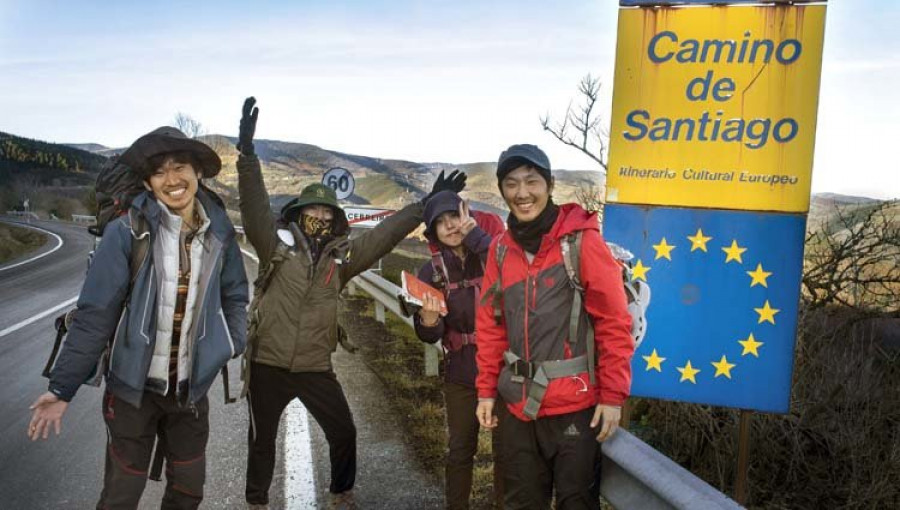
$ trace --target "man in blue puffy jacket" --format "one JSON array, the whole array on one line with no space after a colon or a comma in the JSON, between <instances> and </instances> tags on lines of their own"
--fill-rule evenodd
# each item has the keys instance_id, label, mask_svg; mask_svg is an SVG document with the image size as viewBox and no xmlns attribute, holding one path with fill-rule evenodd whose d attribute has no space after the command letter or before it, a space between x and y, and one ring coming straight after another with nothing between
<instances>
[{"instance_id":1,"label":"man in blue puffy jacket","mask_svg":"<svg viewBox=\"0 0 900 510\"><path fill-rule=\"evenodd\" d=\"M167 460L167 484L161 508L197 508L202 500L205 477L205 451L209 432L207 391L226 361L243 353L246 341L246 308L249 297L245 272L234 229L217 197L203 188L199 178L216 176L222 166L219 157L205 144L188 138L175 128L162 127L138 139L121 157L120 161L142 175L147 191L135 197L128 214L108 223L80 295L66 341L50 375L49 390L36 400L28 432L32 440L48 437L51 427L59 434L63 414L81 384L88 378L106 348L110 347L103 412L108 431L104 484L97 509L136 509L145 485L155 438L159 435ZM132 253L141 243L149 243L135 271L132 276Z\"/></svg>"}]
</instances>

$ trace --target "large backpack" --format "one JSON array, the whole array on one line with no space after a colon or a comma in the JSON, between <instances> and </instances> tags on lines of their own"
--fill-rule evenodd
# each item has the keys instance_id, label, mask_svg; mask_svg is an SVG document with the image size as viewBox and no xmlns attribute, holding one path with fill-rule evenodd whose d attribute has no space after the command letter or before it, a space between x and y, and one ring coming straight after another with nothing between
<instances>
[{"instance_id":1,"label":"large backpack","mask_svg":"<svg viewBox=\"0 0 900 510\"><path fill-rule=\"evenodd\" d=\"M97 208L94 225L88 227L89 232L98 237L102 236L106 227L110 222L127 213L135 197L146 189L143 184L143 179L138 173L133 171L126 165L119 162L119 156L113 156L101 168L96 180L95 189Z\"/></svg>"},{"instance_id":2,"label":"large backpack","mask_svg":"<svg viewBox=\"0 0 900 510\"><path fill-rule=\"evenodd\" d=\"M98 238L102 236L108 224L121 216L129 214L129 224L133 230L131 256L129 263L130 271L129 290L149 250L149 228L142 216L131 214L131 204L138 195L146 190L142 176L123 163L119 162L119 156L113 156L102 166L95 183L95 192L97 207L95 218L95 224L88 227L88 231ZM57 317L54 322L57 334L52 351L42 373L43 376L49 378L74 317L76 309L72 309ZM99 386L106 370L107 358L112 346L108 344L97 365L84 384ZM203 190L220 206L224 208L223 200L213 191L199 181L198 187ZM223 373L226 403L234 402L229 393L227 367L224 367ZM89 268L92 258L92 251L88 263Z\"/></svg>"},{"instance_id":3,"label":"large backpack","mask_svg":"<svg viewBox=\"0 0 900 510\"><path fill-rule=\"evenodd\" d=\"M646 310L649 305L651 293L648 283L632 279L632 269L631 262L633 255L627 250L613 243L607 242L607 246L622 269L623 286L626 294L628 312L632 319L632 328L631 335L637 349L647 332ZM583 317L587 312L584 308L584 289L581 281L580 266L582 230L563 236L560 248L568 280L575 292L570 315L568 341L574 343L581 337L578 329ZM502 324L502 269L507 247L499 241L494 252L498 268L497 278L492 286L484 295L483 304L490 299L494 313L494 318L497 324ZM589 340L593 337L593 325L587 321L589 331L586 344L586 355L588 359L589 375L592 385L596 384L594 367L596 362L595 342Z\"/></svg>"}]
</instances>

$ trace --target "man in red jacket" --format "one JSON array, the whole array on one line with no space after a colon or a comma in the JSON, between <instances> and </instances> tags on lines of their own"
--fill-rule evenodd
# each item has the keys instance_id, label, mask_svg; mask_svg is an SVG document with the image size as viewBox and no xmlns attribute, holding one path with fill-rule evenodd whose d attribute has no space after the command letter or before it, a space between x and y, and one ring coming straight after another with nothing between
<instances>
[{"instance_id":1,"label":"man in red jacket","mask_svg":"<svg viewBox=\"0 0 900 510\"><path fill-rule=\"evenodd\" d=\"M476 381L479 402L476 413L482 427L499 429L504 464L515 467L504 471L506 509L549 508L555 488L557 509L596 508L590 492L599 443L611 436L619 425L622 405L629 395L631 378L630 362L634 349L620 268L600 235L597 217L575 204L554 205L551 196L554 184L549 159L534 145L513 145L501 154L497 169L499 188L510 209L507 232L493 241L488 258L476 320L478 375ZM579 269L568 274L563 253L567 248ZM498 394L507 405L494 407Z\"/></svg>"}]
</instances>

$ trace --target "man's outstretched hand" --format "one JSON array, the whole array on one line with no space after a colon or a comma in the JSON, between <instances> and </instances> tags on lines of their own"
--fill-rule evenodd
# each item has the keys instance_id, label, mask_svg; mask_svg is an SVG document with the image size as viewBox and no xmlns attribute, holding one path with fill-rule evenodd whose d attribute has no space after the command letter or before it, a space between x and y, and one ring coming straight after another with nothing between
<instances>
[{"instance_id":1,"label":"man's outstretched hand","mask_svg":"<svg viewBox=\"0 0 900 510\"><path fill-rule=\"evenodd\" d=\"M255 154L253 142L259 110L255 105L256 101L255 97L251 96L245 100L242 112L242 117L240 121L239 132L239 139L237 145L237 149L244 155L250 156Z\"/></svg>"},{"instance_id":2,"label":"man's outstretched hand","mask_svg":"<svg viewBox=\"0 0 900 510\"><path fill-rule=\"evenodd\" d=\"M57 436L60 434L62 417L67 409L68 403L60 399L54 394L50 392L45 392L29 408L32 412L32 417L29 424L28 431L28 437L33 441L42 438L47 440L52 426Z\"/></svg>"}]
</instances>

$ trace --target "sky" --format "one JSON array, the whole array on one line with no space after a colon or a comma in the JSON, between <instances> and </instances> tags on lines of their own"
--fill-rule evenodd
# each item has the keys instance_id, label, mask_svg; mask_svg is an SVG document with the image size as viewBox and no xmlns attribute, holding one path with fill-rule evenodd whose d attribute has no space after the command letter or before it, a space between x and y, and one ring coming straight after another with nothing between
<instances>
[{"instance_id":1,"label":"sky","mask_svg":"<svg viewBox=\"0 0 900 510\"><path fill-rule=\"evenodd\" d=\"M599 169L591 160L541 130L540 116L562 117L583 76L590 73L604 81L600 109L609 121L616 42L616 0L571 0L423 1L403 0L230 2L0 1L0 131L57 143L96 143L119 148L156 127L171 123L179 111L201 122L208 132L236 136L243 98L254 94L261 111L256 137L314 144L327 149L382 158L454 163L495 161L501 150L514 143L535 143L546 150L555 168ZM900 102L894 92L900 81L900 2L893 0L831 0L828 4L812 191L890 198L900 198L900 166L887 149L898 142Z\"/></svg>"}]
</instances>

